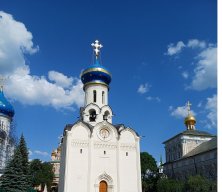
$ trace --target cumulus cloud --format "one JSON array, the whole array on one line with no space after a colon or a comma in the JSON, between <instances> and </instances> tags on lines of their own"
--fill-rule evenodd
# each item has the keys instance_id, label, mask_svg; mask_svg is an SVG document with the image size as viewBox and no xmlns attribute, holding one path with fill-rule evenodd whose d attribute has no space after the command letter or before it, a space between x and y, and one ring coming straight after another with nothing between
<instances>
[{"instance_id":1,"label":"cumulus cloud","mask_svg":"<svg viewBox=\"0 0 222 192\"><path fill-rule=\"evenodd\" d=\"M137 92L141 94L143 94L149 91L149 90L151 86L152 85L150 85L147 83L143 84L141 84L138 89Z\"/></svg>"},{"instance_id":2,"label":"cumulus cloud","mask_svg":"<svg viewBox=\"0 0 222 192\"><path fill-rule=\"evenodd\" d=\"M187 89L191 89L200 91L203 90L210 88L215 88L217 85L217 46L211 43L207 43L206 41L202 41L197 39L190 39L192 40L188 40L187 44L183 43L183 41L179 41L176 45L172 44L168 45L168 49L166 55L172 56L177 54L181 52L183 48L196 49L197 49L199 53L193 58L194 62L193 62L195 65L190 84L185 88ZM186 79L188 78L188 75L191 76L191 72L182 72L182 76Z\"/></svg>"},{"instance_id":3,"label":"cumulus cloud","mask_svg":"<svg viewBox=\"0 0 222 192\"><path fill-rule=\"evenodd\" d=\"M37 150L35 150L34 153L35 154L43 156L50 156L48 152Z\"/></svg>"},{"instance_id":4,"label":"cumulus cloud","mask_svg":"<svg viewBox=\"0 0 222 192\"><path fill-rule=\"evenodd\" d=\"M25 54L34 54L39 50L39 46L34 46L32 33L27 30L26 26L22 23L14 19L13 16L0 10L0 68L1 74L7 76L8 78L6 82L5 93L11 98L24 104L35 105L51 106L57 109L60 108L66 108L73 109L73 105L81 106L83 103L83 94L82 85L81 81L77 78L73 77L68 77L60 72L54 71L48 71L48 77L42 76L36 76L31 74L30 68L27 64L25 58Z\"/></svg>"},{"instance_id":5,"label":"cumulus cloud","mask_svg":"<svg viewBox=\"0 0 222 192\"><path fill-rule=\"evenodd\" d=\"M182 75L184 79L188 79L189 75L190 74L186 71L182 72Z\"/></svg>"},{"instance_id":6,"label":"cumulus cloud","mask_svg":"<svg viewBox=\"0 0 222 192\"><path fill-rule=\"evenodd\" d=\"M172 43L168 45L168 49L166 55L172 56L173 55L180 53L183 48L185 47L185 43L184 45L183 41L179 41L176 45Z\"/></svg>"},{"instance_id":7,"label":"cumulus cloud","mask_svg":"<svg viewBox=\"0 0 222 192\"><path fill-rule=\"evenodd\" d=\"M214 95L211 97L207 98L207 102L206 103L205 108L208 114L207 113L207 118L209 122L208 124L207 122L207 127L209 128L213 128L217 126L217 97L218 96Z\"/></svg>"},{"instance_id":8,"label":"cumulus cloud","mask_svg":"<svg viewBox=\"0 0 222 192\"><path fill-rule=\"evenodd\" d=\"M205 49L195 58L198 60L196 66L194 70L194 76L190 86L188 88L201 91L202 90L209 88L215 88L217 85L217 48L215 47L209 47Z\"/></svg>"},{"instance_id":9,"label":"cumulus cloud","mask_svg":"<svg viewBox=\"0 0 222 192\"><path fill-rule=\"evenodd\" d=\"M178 118L184 118L188 115L188 111L187 106L179 106L175 108L173 106L169 106L170 115L175 117ZM191 109L191 114L195 115L196 113L192 110Z\"/></svg>"},{"instance_id":10,"label":"cumulus cloud","mask_svg":"<svg viewBox=\"0 0 222 192\"><path fill-rule=\"evenodd\" d=\"M194 48L202 48L202 49L206 47L206 42L205 41L201 41L197 39L192 39L188 41L187 46L187 47Z\"/></svg>"},{"instance_id":11,"label":"cumulus cloud","mask_svg":"<svg viewBox=\"0 0 222 192\"><path fill-rule=\"evenodd\" d=\"M24 53L25 54L32 54L38 51L38 46L35 47L32 41L33 38L32 33L27 30L24 24L15 20L14 20L13 16L2 11L0 11L0 61L1 73L10 73L14 71L17 67L21 67L25 65Z\"/></svg>"},{"instance_id":12,"label":"cumulus cloud","mask_svg":"<svg viewBox=\"0 0 222 192\"><path fill-rule=\"evenodd\" d=\"M155 101L160 102L162 100L158 97L155 97L149 96L145 98L149 101Z\"/></svg>"},{"instance_id":13,"label":"cumulus cloud","mask_svg":"<svg viewBox=\"0 0 222 192\"><path fill-rule=\"evenodd\" d=\"M33 154L33 153L30 149L28 152L30 156Z\"/></svg>"},{"instance_id":14,"label":"cumulus cloud","mask_svg":"<svg viewBox=\"0 0 222 192\"><path fill-rule=\"evenodd\" d=\"M63 74L59 72L53 71L49 71L48 76L49 80L55 82L55 84L64 88L70 87L71 86L73 82L73 78L71 77L69 78Z\"/></svg>"},{"instance_id":15,"label":"cumulus cloud","mask_svg":"<svg viewBox=\"0 0 222 192\"><path fill-rule=\"evenodd\" d=\"M39 77L30 75L30 70L28 66L22 68L18 68L9 78L7 82L7 85L5 89L6 94L11 98L20 102L24 104L35 105L41 105L45 106L47 105L52 106L56 108L70 108L74 104L80 107L83 103L83 98L82 84L79 79L75 79L74 84L71 84L69 89L66 89L56 84L49 81L43 76Z\"/></svg>"}]
</instances>

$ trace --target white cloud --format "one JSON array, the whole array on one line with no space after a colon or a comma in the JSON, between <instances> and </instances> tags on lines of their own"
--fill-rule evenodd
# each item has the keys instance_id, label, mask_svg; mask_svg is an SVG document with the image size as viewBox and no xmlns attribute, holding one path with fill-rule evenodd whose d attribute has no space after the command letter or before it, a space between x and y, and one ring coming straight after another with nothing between
<instances>
[{"instance_id":1,"label":"white cloud","mask_svg":"<svg viewBox=\"0 0 222 192\"><path fill-rule=\"evenodd\" d=\"M160 102L162 100L158 97L153 97L149 96L145 98L149 101L155 101Z\"/></svg>"},{"instance_id":2,"label":"white cloud","mask_svg":"<svg viewBox=\"0 0 222 192\"><path fill-rule=\"evenodd\" d=\"M147 83L143 84L141 84L138 89L137 92L141 94L143 94L149 91L149 90L151 86L152 85L150 85Z\"/></svg>"},{"instance_id":3,"label":"white cloud","mask_svg":"<svg viewBox=\"0 0 222 192\"><path fill-rule=\"evenodd\" d=\"M172 44L168 45L167 55L172 56L177 54L180 53L183 48L195 49L199 48L198 51L199 51L198 55L194 57L195 65L194 70L194 74L191 76L191 72L188 73L187 71L182 73L182 75L186 80L188 77L193 77L190 79L192 79L190 83L191 84L186 87L187 89L200 90L198 91L204 90L210 88L215 88L217 85L217 49L215 44L209 43L208 44L204 41L203 41L196 39L191 39L190 41L189 39L187 44L184 44L183 41L179 41L176 45Z\"/></svg>"},{"instance_id":4,"label":"white cloud","mask_svg":"<svg viewBox=\"0 0 222 192\"><path fill-rule=\"evenodd\" d=\"M34 153L30 150L28 151L30 156Z\"/></svg>"},{"instance_id":5,"label":"white cloud","mask_svg":"<svg viewBox=\"0 0 222 192\"><path fill-rule=\"evenodd\" d=\"M169 46L168 44L168 49L166 55L172 56L173 55L180 53L181 51L185 46L186 45L182 42L184 41L179 41L175 46L172 42Z\"/></svg>"},{"instance_id":6,"label":"white cloud","mask_svg":"<svg viewBox=\"0 0 222 192\"><path fill-rule=\"evenodd\" d=\"M32 36L31 32L28 31L23 23L17 21L12 17L13 16L2 11L0 11L0 63L1 73L10 73L14 71L17 67L21 67L25 65L25 61L23 53L24 54L32 54L38 51L38 46L34 47L32 40Z\"/></svg>"},{"instance_id":7,"label":"white cloud","mask_svg":"<svg viewBox=\"0 0 222 192\"><path fill-rule=\"evenodd\" d=\"M72 77L69 78L63 74L59 72L53 71L49 71L48 73L48 77L50 81L55 82L55 84L64 88L70 87L72 85L73 79Z\"/></svg>"},{"instance_id":8,"label":"white cloud","mask_svg":"<svg viewBox=\"0 0 222 192\"><path fill-rule=\"evenodd\" d=\"M45 156L50 156L48 152L37 150L35 150L34 153L38 155Z\"/></svg>"},{"instance_id":9,"label":"white cloud","mask_svg":"<svg viewBox=\"0 0 222 192\"><path fill-rule=\"evenodd\" d=\"M184 118L188 115L188 111L186 106L180 106L176 108L172 107L174 106L169 106L169 110L171 113L170 112L171 116L173 116L177 118ZM191 110L191 114L195 115L196 114L195 112Z\"/></svg>"},{"instance_id":10,"label":"white cloud","mask_svg":"<svg viewBox=\"0 0 222 192\"><path fill-rule=\"evenodd\" d=\"M30 71L28 66L22 68L18 68L9 78L7 82L7 85L5 89L6 94L11 98L20 102L24 104L35 105L41 105L45 106L47 105L52 106L55 108L69 108L74 105L81 106L83 103L83 95L82 84L79 79L75 79L74 84L71 85L69 89L65 89L58 85L48 81L44 76L39 77L30 75Z\"/></svg>"},{"instance_id":11,"label":"white cloud","mask_svg":"<svg viewBox=\"0 0 222 192\"><path fill-rule=\"evenodd\" d=\"M198 60L196 68L194 70L194 76L190 86L188 88L196 90L203 90L209 88L215 88L217 85L217 48L215 47L209 47L205 49L195 58L198 59Z\"/></svg>"},{"instance_id":12,"label":"white cloud","mask_svg":"<svg viewBox=\"0 0 222 192\"><path fill-rule=\"evenodd\" d=\"M209 123L207 125L208 128L212 128L217 126L217 97L218 96L214 95L211 97L207 98L207 102L205 106L205 110L206 108L208 115L207 113L207 118L209 121Z\"/></svg>"},{"instance_id":13,"label":"white cloud","mask_svg":"<svg viewBox=\"0 0 222 192\"><path fill-rule=\"evenodd\" d=\"M188 79L189 75L190 74L186 71L182 72L182 75L184 79Z\"/></svg>"},{"instance_id":14,"label":"white cloud","mask_svg":"<svg viewBox=\"0 0 222 192\"><path fill-rule=\"evenodd\" d=\"M32 54L38 52L38 46L34 46L32 33L28 31L24 24L20 22L15 20L11 15L4 12L0 10L0 69L1 73L8 77L8 81L6 83L5 91L7 95L14 100L18 101L24 104L32 105L36 105L51 106L57 109L60 108L66 108L73 109L73 105L81 106L83 103L83 94L82 85L81 81L77 78L73 77L68 77L60 72L52 71L48 72L48 79L44 76L36 76L32 75L29 67L26 62L25 58L25 54Z\"/></svg>"},{"instance_id":15,"label":"white cloud","mask_svg":"<svg viewBox=\"0 0 222 192\"><path fill-rule=\"evenodd\" d=\"M205 41L201 41L197 39L192 39L188 41L187 46L187 47L194 48L202 48L202 49L206 47L206 42Z\"/></svg>"}]
</instances>

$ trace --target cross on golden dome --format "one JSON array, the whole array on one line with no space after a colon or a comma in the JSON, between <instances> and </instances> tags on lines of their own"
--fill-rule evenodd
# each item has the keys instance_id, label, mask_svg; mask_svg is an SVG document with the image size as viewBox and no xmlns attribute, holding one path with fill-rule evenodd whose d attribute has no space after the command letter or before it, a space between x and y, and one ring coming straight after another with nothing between
<instances>
[{"instance_id":1,"label":"cross on golden dome","mask_svg":"<svg viewBox=\"0 0 222 192\"><path fill-rule=\"evenodd\" d=\"M186 104L188 112L188 115L190 115L191 109L192 104L188 101Z\"/></svg>"},{"instance_id":2,"label":"cross on golden dome","mask_svg":"<svg viewBox=\"0 0 222 192\"><path fill-rule=\"evenodd\" d=\"M100 45L98 40L95 40L95 43L92 43L91 46L92 46L96 56L96 58L98 58L100 51L101 48L103 47L101 43Z\"/></svg>"}]
</instances>

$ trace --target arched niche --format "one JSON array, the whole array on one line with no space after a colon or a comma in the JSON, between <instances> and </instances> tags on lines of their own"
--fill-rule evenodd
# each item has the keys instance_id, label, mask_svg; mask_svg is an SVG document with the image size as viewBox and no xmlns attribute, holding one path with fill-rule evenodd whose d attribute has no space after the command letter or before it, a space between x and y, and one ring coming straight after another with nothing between
<instances>
[{"instance_id":1,"label":"arched niche","mask_svg":"<svg viewBox=\"0 0 222 192\"><path fill-rule=\"evenodd\" d=\"M107 192L113 192L114 188L113 190L114 186L112 177L105 172L103 173L97 177L94 185L95 189L96 192L102 192L100 191L101 189L101 183L103 182L107 184Z\"/></svg>"}]
</instances>

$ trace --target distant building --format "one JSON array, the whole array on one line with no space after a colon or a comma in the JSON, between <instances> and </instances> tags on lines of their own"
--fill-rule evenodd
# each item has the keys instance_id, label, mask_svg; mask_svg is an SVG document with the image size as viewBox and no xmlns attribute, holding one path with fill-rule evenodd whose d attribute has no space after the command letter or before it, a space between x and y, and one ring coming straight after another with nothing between
<instances>
[{"instance_id":1,"label":"distant building","mask_svg":"<svg viewBox=\"0 0 222 192\"><path fill-rule=\"evenodd\" d=\"M213 180L217 180L217 137L209 133L202 131L196 130L195 127L196 121L195 117L191 114L190 109L190 105L188 101L188 115L185 119L185 124L188 129L184 131L163 142L165 145L166 162L167 163L163 164L164 168L164 174L171 178L181 179L185 179L191 175L201 175L209 179Z\"/></svg>"},{"instance_id":2,"label":"distant building","mask_svg":"<svg viewBox=\"0 0 222 192\"><path fill-rule=\"evenodd\" d=\"M163 173L163 169L162 156L160 158L160 163L159 161L157 165L158 167L158 171L159 175L161 175L162 177Z\"/></svg>"},{"instance_id":3,"label":"distant building","mask_svg":"<svg viewBox=\"0 0 222 192\"><path fill-rule=\"evenodd\" d=\"M3 86L0 86L0 176L2 175L7 162L13 154L15 141L13 139L11 136L11 125L13 118L14 114L14 110L12 105L9 102L4 95L3 90Z\"/></svg>"},{"instance_id":4,"label":"distant building","mask_svg":"<svg viewBox=\"0 0 222 192\"><path fill-rule=\"evenodd\" d=\"M51 164L53 165L53 169L54 175L53 181L51 189L53 191L57 191L58 187L59 179L60 161L61 151L61 147L60 145L57 149L53 150L53 152L51 154Z\"/></svg>"}]
</instances>

